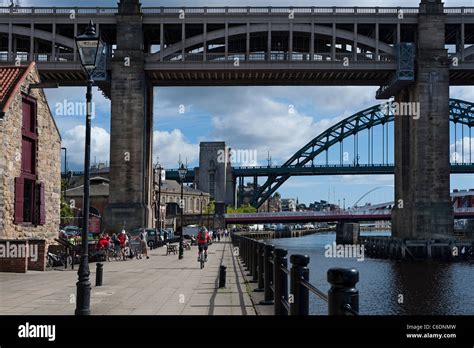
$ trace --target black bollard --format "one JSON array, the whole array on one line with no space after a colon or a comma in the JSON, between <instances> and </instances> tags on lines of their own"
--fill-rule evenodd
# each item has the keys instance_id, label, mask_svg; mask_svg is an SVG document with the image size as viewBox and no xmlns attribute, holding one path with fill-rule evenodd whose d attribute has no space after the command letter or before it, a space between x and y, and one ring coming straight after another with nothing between
<instances>
[{"instance_id":1,"label":"black bollard","mask_svg":"<svg viewBox=\"0 0 474 348\"><path fill-rule=\"evenodd\" d=\"M264 269L264 249L265 243L263 242L258 242L257 247L257 277L258 287L253 291L256 292L263 292L264 290L264 275L263 277Z\"/></svg>"},{"instance_id":2,"label":"black bollard","mask_svg":"<svg viewBox=\"0 0 474 348\"><path fill-rule=\"evenodd\" d=\"M309 280L309 270L307 266L309 264L310 260L309 256L305 255L294 254L290 256L290 261L292 265L290 272L290 286L291 294L293 298L290 304L290 315L308 315L309 311L309 292L307 288L301 284L300 279Z\"/></svg>"},{"instance_id":3,"label":"black bollard","mask_svg":"<svg viewBox=\"0 0 474 348\"><path fill-rule=\"evenodd\" d=\"M226 269L227 267L223 265L220 266L219 277L219 288L225 288L226 284Z\"/></svg>"},{"instance_id":4,"label":"black bollard","mask_svg":"<svg viewBox=\"0 0 474 348\"><path fill-rule=\"evenodd\" d=\"M274 315L286 315L288 314L282 302L288 300L288 278L286 273L281 268L287 268L287 250L285 249L276 248L274 251L274 277L273 275L274 283L274 298L275 302L274 309Z\"/></svg>"},{"instance_id":5,"label":"black bollard","mask_svg":"<svg viewBox=\"0 0 474 348\"><path fill-rule=\"evenodd\" d=\"M254 239L255 240L252 240L252 279L248 282L255 283L258 281L257 267L258 253L258 241Z\"/></svg>"},{"instance_id":6,"label":"black bollard","mask_svg":"<svg viewBox=\"0 0 474 348\"><path fill-rule=\"evenodd\" d=\"M103 264L101 263L97 263L96 266L96 286L102 286L103 282Z\"/></svg>"},{"instance_id":7,"label":"black bollard","mask_svg":"<svg viewBox=\"0 0 474 348\"><path fill-rule=\"evenodd\" d=\"M358 290L354 287L359 280L359 274L356 269L330 268L327 273L327 279L331 286L328 292L328 315L351 315L351 311L358 313L359 309L359 295Z\"/></svg>"},{"instance_id":8,"label":"black bollard","mask_svg":"<svg viewBox=\"0 0 474 348\"><path fill-rule=\"evenodd\" d=\"M264 305L270 305L274 304L274 294L272 288L271 288L273 280L273 270L272 259L273 255L274 245L266 244L264 248L264 300L260 301L259 304Z\"/></svg>"},{"instance_id":9,"label":"black bollard","mask_svg":"<svg viewBox=\"0 0 474 348\"><path fill-rule=\"evenodd\" d=\"M247 267L246 267L248 271L247 276L252 276L252 272L253 266L252 264L253 260L252 256L253 244L253 239L249 238L248 237L248 242L247 247L248 251L247 256L248 260Z\"/></svg>"}]
</instances>

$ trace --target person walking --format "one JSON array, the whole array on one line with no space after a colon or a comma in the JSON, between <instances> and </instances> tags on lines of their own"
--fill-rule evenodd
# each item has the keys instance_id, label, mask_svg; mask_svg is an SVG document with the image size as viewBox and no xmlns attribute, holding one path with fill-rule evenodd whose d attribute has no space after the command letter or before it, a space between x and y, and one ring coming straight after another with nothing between
<instances>
[{"instance_id":1,"label":"person walking","mask_svg":"<svg viewBox=\"0 0 474 348\"><path fill-rule=\"evenodd\" d=\"M125 230L122 230L118 237L117 237L119 241L120 245L120 254L123 260L125 261L126 259L125 253L125 249L128 237L127 236Z\"/></svg>"},{"instance_id":2,"label":"person walking","mask_svg":"<svg viewBox=\"0 0 474 348\"><path fill-rule=\"evenodd\" d=\"M140 242L142 254L143 254L148 260L149 258L147 251L147 233L145 228L143 228L141 233L140 234Z\"/></svg>"}]
</instances>

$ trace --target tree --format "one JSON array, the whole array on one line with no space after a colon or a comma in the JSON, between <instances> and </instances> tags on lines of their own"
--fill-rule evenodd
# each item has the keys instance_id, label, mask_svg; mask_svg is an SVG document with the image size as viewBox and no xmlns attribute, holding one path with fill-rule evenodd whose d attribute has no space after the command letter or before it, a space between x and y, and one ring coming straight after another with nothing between
<instances>
[{"instance_id":1,"label":"tree","mask_svg":"<svg viewBox=\"0 0 474 348\"><path fill-rule=\"evenodd\" d=\"M228 207L227 210L228 213L255 213L257 212L256 208L250 205L251 204L246 204L244 205L240 206L242 207L235 208L231 206Z\"/></svg>"},{"instance_id":2,"label":"tree","mask_svg":"<svg viewBox=\"0 0 474 348\"><path fill-rule=\"evenodd\" d=\"M210 201L208 205L206 207L204 211L204 214L208 215L216 213L215 212L215 203L214 201Z\"/></svg>"},{"instance_id":3,"label":"tree","mask_svg":"<svg viewBox=\"0 0 474 348\"><path fill-rule=\"evenodd\" d=\"M74 219L74 214L73 210L70 205L66 202L64 194L66 186L66 181L62 179L61 184L61 193L60 216L60 224L63 226L70 224Z\"/></svg>"}]
</instances>

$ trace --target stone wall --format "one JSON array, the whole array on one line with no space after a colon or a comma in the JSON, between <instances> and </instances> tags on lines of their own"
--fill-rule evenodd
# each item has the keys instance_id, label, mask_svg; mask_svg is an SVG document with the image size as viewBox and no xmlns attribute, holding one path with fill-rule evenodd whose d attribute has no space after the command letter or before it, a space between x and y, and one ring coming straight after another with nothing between
<instances>
[{"instance_id":1,"label":"stone wall","mask_svg":"<svg viewBox=\"0 0 474 348\"><path fill-rule=\"evenodd\" d=\"M199 171L196 173L197 177L197 189L210 193L210 173L212 169L214 173L214 201L224 202L228 205L233 204L234 197L232 172L232 168L230 163L224 154L227 153L227 148L225 142L200 142L199 167Z\"/></svg>"},{"instance_id":2,"label":"stone wall","mask_svg":"<svg viewBox=\"0 0 474 348\"><path fill-rule=\"evenodd\" d=\"M61 141L60 136L51 114L45 95L41 89L32 89L29 95L37 100L37 131L38 135L37 158L37 180L44 183L45 197L45 225L37 226L29 224L14 225L15 184L15 177L20 176L21 168L22 126L22 97L21 92L28 93L28 87L30 83L38 83L39 79L36 68L34 67L20 89L0 123L0 238L17 239L25 239L29 238L42 239L52 242L58 236L60 215L60 192L61 188L60 165L60 155Z\"/></svg>"}]
</instances>

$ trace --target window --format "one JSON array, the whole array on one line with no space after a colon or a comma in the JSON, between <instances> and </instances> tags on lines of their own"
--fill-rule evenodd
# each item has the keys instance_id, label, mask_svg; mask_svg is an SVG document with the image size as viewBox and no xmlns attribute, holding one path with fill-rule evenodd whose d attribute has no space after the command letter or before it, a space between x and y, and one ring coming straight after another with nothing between
<instances>
[{"instance_id":1,"label":"window","mask_svg":"<svg viewBox=\"0 0 474 348\"><path fill-rule=\"evenodd\" d=\"M19 177L15 178L15 203L14 224L30 223L37 225L43 225L45 221L44 188L44 184L36 181L37 177L37 170L36 166L37 160L37 115L36 100L28 96L24 95L22 101L22 124L21 159L21 173Z\"/></svg>"},{"instance_id":2,"label":"window","mask_svg":"<svg viewBox=\"0 0 474 348\"><path fill-rule=\"evenodd\" d=\"M34 194L35 188L35 182L32 180L25 179L27 180L24 180L24 189L23 212L23 222L27 222L32 223L34 222L34 208L35 204L34 200L35 196Z\"/></svg>"}]
</instances>

